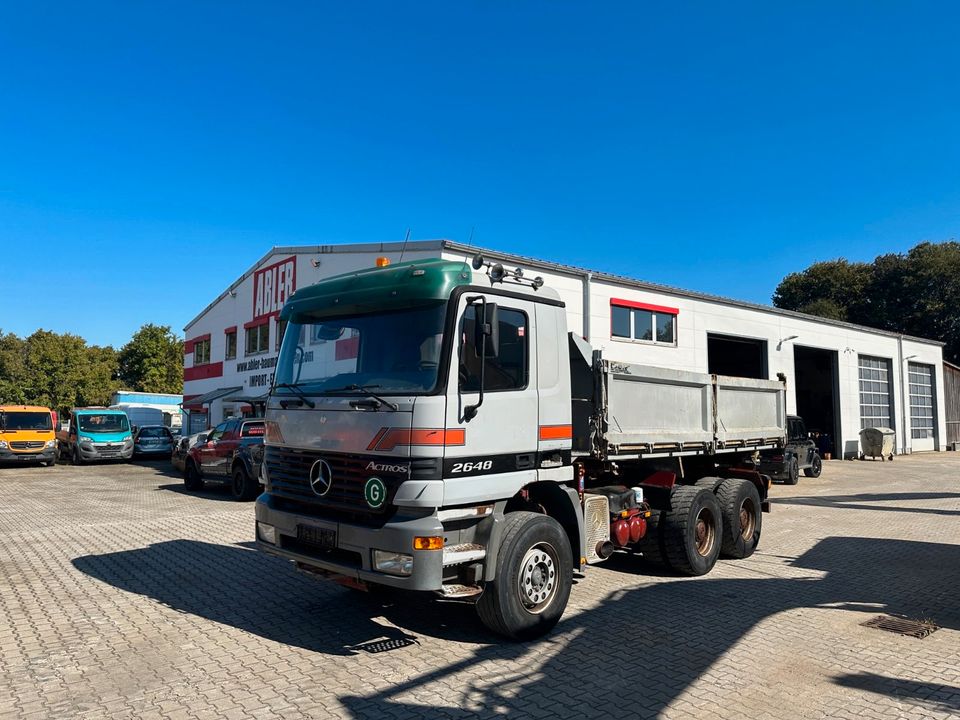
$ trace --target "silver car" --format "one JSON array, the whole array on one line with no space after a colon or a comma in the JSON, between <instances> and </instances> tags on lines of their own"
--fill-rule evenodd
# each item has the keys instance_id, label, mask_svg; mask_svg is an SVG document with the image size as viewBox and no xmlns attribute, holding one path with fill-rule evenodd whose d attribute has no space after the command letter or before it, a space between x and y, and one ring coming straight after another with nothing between
<instances>
[{"instance_id":1,"label":"silver car","mask_svg":"<svg viewBox=\"0 0 960 720\"><path fill-rule=\"evenodd\" d=\"M153 455L158 456L169 456L173 448L173 437L168 428L161 425L147 425L137 429L134 439L134 455L139 456Z\"/></svg>"}]
</instances>

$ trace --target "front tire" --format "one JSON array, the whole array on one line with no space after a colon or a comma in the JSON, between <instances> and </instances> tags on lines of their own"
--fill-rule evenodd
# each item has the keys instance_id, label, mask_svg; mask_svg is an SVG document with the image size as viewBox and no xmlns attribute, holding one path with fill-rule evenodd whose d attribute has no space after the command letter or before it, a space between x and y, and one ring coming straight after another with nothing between
<instances>
[{"instance_id":1,"label":"front tire","mask_svg":"<svg viewBox=\"0 0 960 720\"><path fill-rule=\"evenodd\" d=\"M758 545L761 533L762 523L761 503L758 490L751 481L739 479L727 479L718 488L716 496L721 508L723 523L721 554L728 558L742 559L751 556Z\"/></svg>"},{"instance_id":2,"label":"front tire","mask_svg":"<svg viewBox=\"0 0 960 720\"><path fill-rule=\"evenodd\" d=\"M482 622L492 631L514 640L528 640L544 635L556 625L565 610L571 589L573 560L568 537L557 521L549 516L525 511L519 511L505 515L503 536L498 553L495 580L487 583L477 605L477 611Z\"/></svg>"},{"instance_id":3,"label":"front tire","mask_svg":"<svg viewBox=\"0 0 960 720\"><path fill-rule=\"evenodd\" d=\"M187 462L184 478L184 485L187 491L197 491L202 490L204 486L204 482L194 462Z\"/></svg>"},{"instance_id":4,"label":"front tire","mask_svg":"<svg viewBox=\"0 0 960 720\"><path fill-rule=\"evenodd\" d=\"M806 477L817 478L821 475L822 469L822 460L818 453L814 457L810 468L804 469L804 474Z\"/></svg>"},{"instance_id":5,"label":"front tire","mask_svg":"<svg viewBox=\"0 0 960 720\"><path fill-rule=\"evenodd\" d=\"M259 483L253 480L242 465L238 465L233 471L231 489L233 497L238 501L247 501L255 499L260 493Z\"/></svg>"},{"instance_id":6,"label":"front tire","mask_svg":"<svg viewBox=\"0 0 960 720\"><path fill-rule=\"evenodd\" d=\"M716 563L721 549L722 528L721 509L716 497L709 489L693 486L676 486L670 497L671 508L661 518L662 546L671 568L680 573L693 576L699 576L708 573Z\"/></svg>"},{"instance_id":7,"label":"front tire","mask_svg":"<svg viewBox=\"0 0 960 720\"><path fill-rule=\"evenodd\" d=\"M78 447L74 446L71 459L73 465L78 466L83 465L83 460Z\"/></svg>"}]
</instances>

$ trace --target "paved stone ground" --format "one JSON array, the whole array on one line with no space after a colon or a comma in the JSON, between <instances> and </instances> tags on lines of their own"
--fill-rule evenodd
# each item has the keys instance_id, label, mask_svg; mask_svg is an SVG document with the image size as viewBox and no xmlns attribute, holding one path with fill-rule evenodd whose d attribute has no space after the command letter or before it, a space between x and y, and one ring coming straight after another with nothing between
<instances>
[{"instance_id":1,"label":"paved stone ground","mask_svg":"<svg viewBox=\"0 0 960 720\"><path fill-rule=\"evenodd\" d=\"M721 562L708 577L691 579L659 574L626 556L588 570L573 591L570 607L554 634L538 642L522 645L495 642L478 623L471 608L418 596L385 602L299 575L286 563L252 551L252 504L235 504L224 488L189 496L165 463L0 470L0 718L455 718L506 716L518 718L594 717L739 718L960 718L960 453L899 458L895 463L830 462L820 479L774 488L775 512L765 516L761 550L747 561ZM943 627L922 641L865 628L859 623L887 612L934 620Z\"/></svg>"}]
</instances>

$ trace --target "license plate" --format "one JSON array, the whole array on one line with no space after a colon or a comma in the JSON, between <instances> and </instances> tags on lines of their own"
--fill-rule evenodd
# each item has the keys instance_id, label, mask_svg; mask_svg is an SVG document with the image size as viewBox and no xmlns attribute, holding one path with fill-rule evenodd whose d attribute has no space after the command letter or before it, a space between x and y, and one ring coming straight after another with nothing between
<instances>
[{"instance_id":1,"label":"license plate","mask_svg":"<svg viewBox=\"0 0 960 720\"><path fill-rule=\"evenodd\" d=\"M304 525L297 525L297 537L299 541L324 549L336 549L337 534L336 530Z\"/></svg>"}]
</instances>

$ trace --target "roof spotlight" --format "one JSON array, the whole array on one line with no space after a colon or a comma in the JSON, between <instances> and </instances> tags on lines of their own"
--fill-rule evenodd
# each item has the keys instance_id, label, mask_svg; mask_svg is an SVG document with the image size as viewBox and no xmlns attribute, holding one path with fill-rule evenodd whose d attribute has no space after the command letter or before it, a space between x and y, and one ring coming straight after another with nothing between
<instances>
[{"instance_id":1,"label":"roof spotlight","mask_svg":"<svg viewBox=\"0 0 960 720\"><path fill-rule=\"evenodd\" d=\"M497 263L492 266L489 273L490 279L494 282L500 282L504 279L505 275L505 271L503 267L500 263Z\"/></svg>"}]
</instances>

